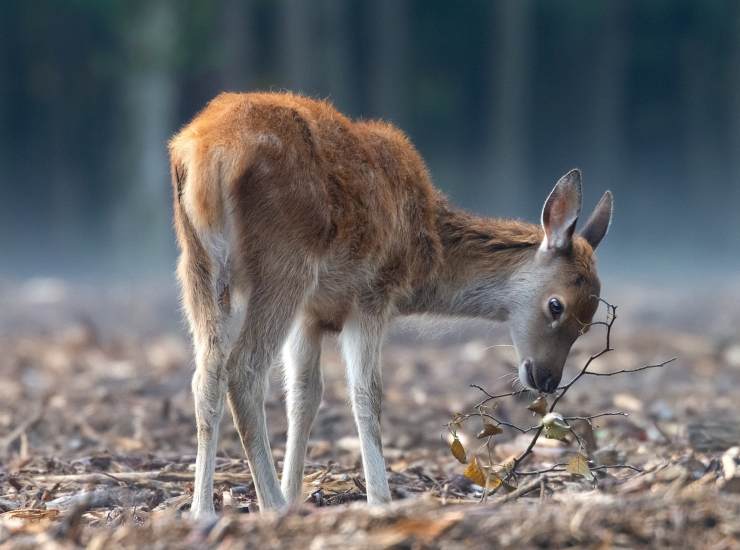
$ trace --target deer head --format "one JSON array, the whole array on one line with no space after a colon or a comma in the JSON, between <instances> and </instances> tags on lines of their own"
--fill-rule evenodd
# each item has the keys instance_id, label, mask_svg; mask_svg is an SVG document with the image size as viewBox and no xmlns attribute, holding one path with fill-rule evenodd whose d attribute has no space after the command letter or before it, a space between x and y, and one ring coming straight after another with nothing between
<instances>
[{"instance_id":1,"label":"deer head","mask_svg":"<svg viewBox=\"0 0 740 550\"><path fill-rule=\"evenodd\" d=\"M571 170L557 182L544 204L541 219L544 236L537 251L528 262L519 268L511 281L517 307L511 309L509 318L511 335L519 360L518 376L524 385L539 391L552 392L559 386L565 362L574 341L588 329L598 305L600 282L595 269L593 253L607 232L612 214L612 194L607 190L579 233L575 231L582 204L581 175L580 170Z\"/></svg>"}]
</instances>

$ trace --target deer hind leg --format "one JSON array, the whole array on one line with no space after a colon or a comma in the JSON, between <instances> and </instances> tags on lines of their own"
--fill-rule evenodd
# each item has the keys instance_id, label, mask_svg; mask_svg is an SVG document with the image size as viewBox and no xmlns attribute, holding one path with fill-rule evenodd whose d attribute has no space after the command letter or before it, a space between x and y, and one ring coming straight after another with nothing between
<instances>
[{"instance_id":1,"label":"deer hind leg","mask_svg":"<svg viewBox=\"0 0 740 550\"><path fill-rule=\"evenodd\" d=\"M228 347L226 324L230 313L230 306L228 298L228 271L225 265L213 261L197 240L193 239L185 243L180 260L178 271L182 285L183 299L193 338L196 366L192 381L197 433L197 451L194 492L191 510L194 517L214 515L213 494L213 476L218 440L219 425L222 415L227 379L225 367L225 351Z\"/></svg>"},{"instance_id":2,"label":"deer hind leg","mask_svg":"<svg viewBox=\"0 0 740 550\"><path fill-rule=\"evenodd\" d=\"M342 352L346 365L350 397L360 440L367 491L368 503L372 505L390 502L391 498L386 472L382 448L380 418L381 412L382 390L380 360L385 321L384 316L361 312L357 312L346 321L340 336Z\"/></svg>"},{"instance_id":3,"label":"deer hind leg","mask_svg":"<svg viewBox=\"0 0 740 550\"><path fill-rule=\"evenodd\" d=\"M289 503L298 501L301 497L305 456L309 434L319 408L323 392L323 385L320 367L321 342L322 332L318 325L304 318L299 318L295 323L283 348L283 363L284 367L288 429L286 452L281 486L283 494Z\"/></svg>"},{"instance_id":4,"label":"deer hind leg","mask_svg":"<svg viewBox=\"0 0 740 550\"><path fill-rule=\"evenodd\" d=\"M278 358L279 352L289 332L303 298L308 278L302 269L290 271L282 270L279 276L268 278L269 282L253 283L247 307L247 317L228 360L228 400L250 467L261 510L284 507L285 500L281 491L271 453L265 415L264 405L269 369Z\"/></svg>"}]
</instances>

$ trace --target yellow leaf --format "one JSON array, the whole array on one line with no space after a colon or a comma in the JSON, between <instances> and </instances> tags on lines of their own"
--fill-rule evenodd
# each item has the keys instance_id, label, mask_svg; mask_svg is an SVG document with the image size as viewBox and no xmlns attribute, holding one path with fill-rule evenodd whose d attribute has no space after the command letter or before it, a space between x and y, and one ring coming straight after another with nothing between
<instances>
[{"instance_id":1,"label":"yellow leaf","mask_svg":"<svg viewBox=\"0 0 740 550\"><path fill-rule=\"evenodd\" d=\"M540 395L527 407L530 410L540 416L544 416L546 414L548 406L547 400L544 396Z\"/></svg>"},{"instance_id":2,"label":"yellow leaf","mask_svg":"<svg viewBox=\"0 0 740 550\"><path fill-rule=\"evenodd\" d=\"M480 439L502 433L504 431L500 427L489 422L484 422L483 429L478 433L476 437Z\"/></svg>"},{"instance_id":3,"label":"yellow leaf","mask_svg":"<svg viewBox=\"0 0 740 550\"><path fill-rule=\"evenodd\" d=\"M485 486L486 482L486 476L480 467L478 462L477 457L473 457L473 458L467 466L464 472L464 476L474 483L481 486Z\"/></svg>"},{"instance_id":4,"label":"yellow leaf","mask_svg":"<svg viewBox=\"0 0 740 550\"><path fill-rule=\"evenodd\" d=\"M576 453L569 461L566 466L566 471L572 474L581 476L589 480L593 480L594 476L590 469L589 469L587 457L580 453Z\"/></svg>"},{"instance_id":5,"label":"yellow leaf","mask_svg":"<svg viewBox=\"0 0 740 550\"><path fill-rule=\"evenodd\" d=\"M452 442L450 446L451 451L453 455L460 463L465 464L467 463L466 454L465 450L460 440L456 437Z\"/></svg>"}]
</instances>

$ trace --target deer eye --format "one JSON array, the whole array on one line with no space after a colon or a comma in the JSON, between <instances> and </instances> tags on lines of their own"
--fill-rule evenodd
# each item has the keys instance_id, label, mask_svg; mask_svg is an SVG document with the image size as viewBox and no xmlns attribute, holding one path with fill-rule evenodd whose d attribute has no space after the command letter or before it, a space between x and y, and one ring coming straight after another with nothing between
<instances>
[{"instance_id":1,"label":"deer eye","mask_svg":"<svg viewBox=\"0 0 740 550\"><path fill-rule=\"evenodd\" d=\"M557 320L562 314L564 310L564 306L563 305L558 298L552 297L548 302L548 307L553 319Z\"/></svg>"}]
</instances>

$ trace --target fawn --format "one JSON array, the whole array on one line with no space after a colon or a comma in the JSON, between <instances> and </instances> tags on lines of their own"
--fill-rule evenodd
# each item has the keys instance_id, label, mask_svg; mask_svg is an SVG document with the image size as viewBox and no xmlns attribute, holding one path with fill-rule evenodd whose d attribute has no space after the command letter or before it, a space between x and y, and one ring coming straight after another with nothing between
<instances>
[{"instance_id":1,"label":"fawn","mask_svg":"<svg viewBox=\"0 0 740 550\"><path fill-rule=\"evenodd\" d=\"M402 131L380 121L351 121L325 102L287 93L221 93L170 141L176 234L181 251L177 272L194 343L196 367L192 384L198 440L192 516L213 515L213 476L219 424L227 399L247 457L261 510L278 508L301 498L304 461L309 433L322 397L320 358L322 335L337 332L346 364L349 391L360 440L369 504L391 501L381 444L381 346L385 330L393 316L425 313L508 322L519 361L519 377L524 386L550 393L557 387L570 347L596 311L600 287L592 253L607 232L612 212L612 196L607 190L579 234L573 233L581 207L581 174L575 169L560 178L545 202L540 226L512 220L479 218L452 208L432 184L423 160ZM278 480L268 440L264 408L267 372L282 353L289 424L282 482Z\"/></svg>"}]
</instances>

